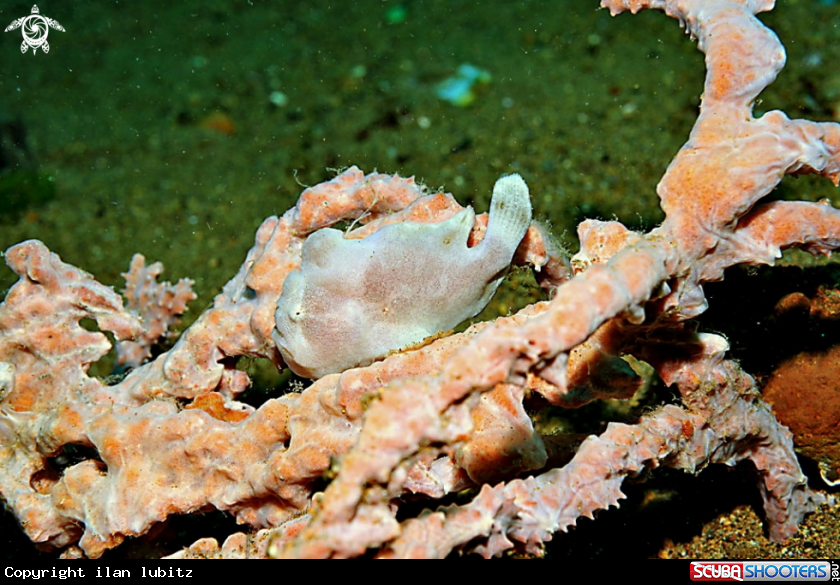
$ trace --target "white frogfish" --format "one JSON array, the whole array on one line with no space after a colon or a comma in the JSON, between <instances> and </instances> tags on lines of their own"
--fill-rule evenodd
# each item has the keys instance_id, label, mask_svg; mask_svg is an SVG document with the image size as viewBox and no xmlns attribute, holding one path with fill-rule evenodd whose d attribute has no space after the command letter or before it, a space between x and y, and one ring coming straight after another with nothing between
<instances>
[{"instance_id":1,"label":"white frogfish","mask_svg":"<svg viewBox=\"0 0 840 585\"><path fill-rule=\"evenodd\" d=\"M487 305L507 271L514 253L530 225L531 204L527 185L517 173L499 179L494 186L485 238L473 247L466 246L476 215L471 207L467 207L448 219L437 223L404 222L385 226L364 239L346 239L341 231L330 228L319 229L304 242L300 268L287 276L275 312L276 327L272 336L286 364L301 377L317 378L358 366L365 366L393 351L411 347L476 315Z\"/></svg>"}]
</instances>

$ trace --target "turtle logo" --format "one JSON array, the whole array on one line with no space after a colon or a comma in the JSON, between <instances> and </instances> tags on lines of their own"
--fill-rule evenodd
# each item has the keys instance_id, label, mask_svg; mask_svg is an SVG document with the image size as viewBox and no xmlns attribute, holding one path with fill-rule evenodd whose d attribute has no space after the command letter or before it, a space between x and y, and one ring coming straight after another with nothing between
<instances>
[{"instance_id":1,"label":"turtle logo","mask_svg":"<svg viewBox=\"0 0 840 585\"><path fill-rule=\"evenodd\" d=\"M57 21L44 16L40 15L37 5L33 5L30 16L23 17L15 20L6 28L4 33L22 27L23 41L21 45L21 52L25 53L30 46L33 50L33 56L40 47L46 55L49 51L49 45L47 41L49 27L65 33L65 30Z\"/></svg>"}]
</instances>

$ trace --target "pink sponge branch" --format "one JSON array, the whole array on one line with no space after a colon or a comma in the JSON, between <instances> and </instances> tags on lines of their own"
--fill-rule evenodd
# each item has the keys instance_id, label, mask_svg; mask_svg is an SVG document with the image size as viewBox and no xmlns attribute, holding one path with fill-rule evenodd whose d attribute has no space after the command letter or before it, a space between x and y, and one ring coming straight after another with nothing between
<instances>
[{"instance_id":1,"label":"pink sponge branch","mask_svg":"<svg viewBox=\"0 0 840 585\"><path fill-rule=\"evenodd\" d=\"M665 303L675 317L692 317L707 307L700 287L702 283L722 279L724 269L736 263L773 263L780 249L797 243L809 248L809 232L788 235L778 242L750 230L740 230L753 206L776 187L785 174L818 173L837 183L840 172L840 125L789 119L783 112L771 111L756 119L752 111L757 95L772 82L785 63L785 52L777 36L753 15L773 8L773 1L734 1L666 0L661 1L603 0L601 4L614 15L626 10L659 9L681 22L706 55L707 73L699 116L688 140L671 163L656 189L667 219L654 233L671 241L681 249L676 290ZM824 208L819 213L823 226L817 232L836 222L837 211ZM800 230L809 228L807 223L798 223Z\"/></svg>"},{"instance_id":2,"label":"pink sponge branch","mask_svg":"<svg viewBox=\"0 0 840 585\"><path fill-rule=\"evenodd\" d=\"M33 540L62 548L77 542L87 556L98 556L127 537L142 534L174 513L187 513L211 507L232 512L239 521L257 527L277 526L300 516L310 504L313 485L357 439L365 403L383 384L400 375L433 373L464 337L444 338L415 352L395 355L368 368L324 378L301 394L289 393L256 409L234 400L250 383L245 373L233 367L233 357L252 354L283 365L270 336L274 326L273 313L285 276L298 265L302 238L293 234L312 206L320 209L324 200L314 196L339 184L353 192L376 185L384 200L405 208L372 222L380 225L403 220L436 221L461 209L449 194L426 196L412 181L380 175L365 176L354 168L329 183L307 190L299 205L281 218L268 218L261 227L241 269L170 351L135 369L113 387L87 375L90 365L111 349L105 334L86 330L78 324L89 317L120 340L138 338L146 330L113 290L96 282L90 275L64 263L39 242L25 242L6 251L6 262L21 276L0 307L0 430L4 438L0 452L5 471L0 482L2 496ZM461 456L464 471L453 462L416 472L409 484L411 491L442 495L470 482L471 457ZM541 230L531 235L522 256L552 262ZM71 444L91 451L82 461L63 469L55 467ZM338 207L331 223L354 217L360 209ZM523 412L525 434L534 432Z\"/></svg>"},{"instance_id":3,"label":"pink sponge branch","mask_svg":"<svg viewBox=\"0 0 840 585\"><path fill-rule=\"evenodd\" d=\"M181 279L175 286L167 282L158 283L157 278L163 271L163 266L159 262L146 266L144 257L140 254L135 254L131 262L129 272L122 274L126 281L126 286L123 293L128 302L128 307L141 315L145 331L138 339L120 341L116 346L118 357L118 364L124 367L136 367L151 357L151 348L163 338L171 335L170 328L179 322L179 316L186 311L187 303L197 298L191 289L193 282L188 279Z\"/></svg>"},{"instance_id":4,"label":"pink sponge branch","mask_svg":"<svg viewBox=\"0 0 840 585\"><path fill-rule=\"evenodd\" d=\"M690 138L669 167L657 190L667 217L663 225L641 240L622 230L611 229L600 238L591 233L610 224L589 224L587 240L576 264L584 272L558 289L545 314L517 327L490 328L451 359L437 377L394 384L369 413L359 441L343 460L342 472L319 501L310 524L282 553L293 556L353 555L398 537L401 528L386 512L387 501L399 491L401 470L429 443L457 441L462 432L460 410L474 393L504 382L522 383L521 375L531 371L561 390L566 387L567 352L592 334L606 320L620 315L638 324L643 318L642 305L657 296L657 309L670 318L682 320L702 312L706 306L701 284L722 278L724 269L736 263L771 263L782 248L797 244L814 251L828 251L837 240L838 211L813 204L762 207L748 217L755 204L775 187L786 173L816 172L836 181L839 168L836 125L791 120L778 111L754 119L751 109L759 92L772 82L784 63L784 51L776 36L752 15L773 7L771 2L683 1L641 2L603 1L614 15L624 10L661 9L684 24L706 54L708 71L701 113ZM766 473L764 492L773 537L782 540L819 499L810 495L792 452L790 438L769 415L769 411L753 395L747 428L731 435L736 441L721 440L721 451L728 453L754 441L768 441L770 448L751 452L758 468ZM591 483L573 485L575 493L592 494L594 485L603 486L607 496L594 498L591 507L576 505L571 509L592 510L615 503L619 493L599 471ZM647 451L639 443L624 444L616 458L637 461L627 469L631 472L665 447ZM702 438L696 459L685 463L692 469L720 459L719 448L707 445ZM410 398L417 400L423 413L399 431L386 421L400 420ZM519 535L522 543L542 542L565 522L557 520L533 537ZM739 386L739 374L717 372L720 387ZM751 223L758 228L763 214L781 221L771 230L748 229ZM567 508L553 500L551 510ZM527 494L543 493L532 485ZM720 404L727 416L737 416ZM494 555L506 547L488 549Z\"/></svg>"}]
</instances>

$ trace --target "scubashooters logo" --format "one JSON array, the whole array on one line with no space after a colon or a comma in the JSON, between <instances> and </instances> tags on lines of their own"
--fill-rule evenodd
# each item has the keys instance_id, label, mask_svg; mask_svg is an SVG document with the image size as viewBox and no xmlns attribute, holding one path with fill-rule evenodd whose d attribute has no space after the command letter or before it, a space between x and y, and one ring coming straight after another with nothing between
<instances>
[{"instance_id":1,"label":"scubashooters logo","mask_svg":"<svg viewBox=\"0 0 840 585\"><path fill-rule=\"evenodd\" d=\"M832 578L831 564L827 561L783 561L778 562L756 561L692 561L690 567L690 577L692 581L827 581Z\"/></svg>"},{"instance_id":2,"label":"scubashooters logo","mask_svg":"<svg viewBox=\"0 0 840 585\"><path fill-rule=\"evenodd\" d=\"M30 15L15 20L7 26L4 32L8 32L20 28L22 29L23 39L21 46L21 52L25 54L30 46L34 55L40 47L45 54L49 52L50 48L47 40L49 28L64 32L66 31L56 20L40 15L37 5L33 5Z\"/></svg>"}]
</instances>

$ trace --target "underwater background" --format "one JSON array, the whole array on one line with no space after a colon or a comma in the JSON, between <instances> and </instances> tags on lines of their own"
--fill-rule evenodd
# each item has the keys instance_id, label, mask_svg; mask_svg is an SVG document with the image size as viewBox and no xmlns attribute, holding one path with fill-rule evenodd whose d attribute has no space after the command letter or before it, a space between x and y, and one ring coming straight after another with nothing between
<instances>
[{"instance_id":1,"label":"underwater background","mask_svg":"<svg viewBox=\"0 0 840 585\"><path fill-rule=\"evenodd\" d=\"M0 34L0 251L27 238L38 238L63 258L117 289L135 251L166 265L165 279L192 278L198 295L181 325L188 325L237 271L263 218L292 208L303 187L325 181L347 166L415 177L433 190L441 187L486 212L493 183L500 175L518 171L530 186L535 218L549 223L558 239L575 252L575 226L584 218L618 219L635 229L649 229L662 220L654 187L695 122L704 76L703 57L675 22L657 11L611 18L594 0L313 0L309 2L238 0L163 2L86 0L70 2L49 1L38 4L41 14L57 20L66 31L49 30L49 51L20 53L21 29ZM623 506L556 538L552 556L839 558L837 507L825 507L786 545L769 544L762 531L759 498L748 470L714 469L695 477L667 471L648 483L630 486ZM792 117L840 121L840 3L829 0L782 0L774 11L760 17L779 34L788 52L788 66L762 96L756 112L780 108ZM710 291L712 310L701 324L731 336L734 357L760 379L810 339L769 339L766 331L732 317L754 296L757 322L772 310L779 277L762 270L742 271ZM811 288L838 286L837 266L795 253L785 256L787 275ZM840 203L840 193L828 180L788 177L773 196ZM489 316L514 309L537 293L516 275L490 308ZM6 558L37 553L5 513L0 552ZM0 2L0 26L30 13L32 0ZM262 371L256 379L266 393L284 383L278 375ZM4 295L16 275L1 267L0 288ZM820 344L840 341L836 326L823 331ZM121 555L173 552L140 546ZM164 538L181 538L178 527Z\"/></svg>"}]
</instances>

